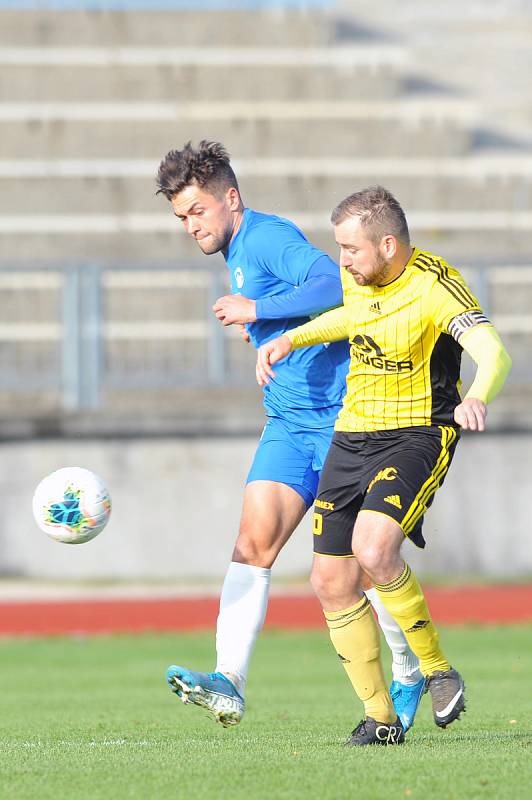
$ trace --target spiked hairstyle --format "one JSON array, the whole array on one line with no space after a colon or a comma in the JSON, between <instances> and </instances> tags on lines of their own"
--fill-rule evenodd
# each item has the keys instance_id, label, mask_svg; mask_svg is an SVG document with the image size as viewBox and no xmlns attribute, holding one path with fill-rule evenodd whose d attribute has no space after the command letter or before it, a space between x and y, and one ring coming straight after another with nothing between
<instances>
[{"instance_id":1,"label":"spiked hairstyle","mask_svg":"<svg viewBox=\"0 0 532 800\"><path fill-rule=\"evenodd\" d=\"M171 150L160 163L157 178L157 194L162 193L169 200L189 185L194 184L216 196L220 196L228 189L233 187L239 190L237 180L230 164L230 157L223 145L217 142L202 140L197 148L193 148L190 141L180 150Z\"/></svg>"}]
</instances>

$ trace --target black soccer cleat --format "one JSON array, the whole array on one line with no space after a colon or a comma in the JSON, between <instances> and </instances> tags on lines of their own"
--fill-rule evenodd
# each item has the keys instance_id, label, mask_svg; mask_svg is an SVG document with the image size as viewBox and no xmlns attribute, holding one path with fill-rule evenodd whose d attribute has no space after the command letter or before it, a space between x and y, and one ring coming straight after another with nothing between
<instances>
[{"instance_id":1,"label":"black soccer cleat","mask_svg":"<svg viewBox=\"0 0 532 800\"><path fill-rule=\"evenodd\" d=\"M398 716L393 723L387 723L379 722L371 717L365 717L352 732L345 744L348 747L352 747L370 745L395 745L404 743L404 731Z\"/></svg>"},{"instance_id":2,"label":"black soccer cleat","mask_svg":"<svg viewBox=\"0 0 532 800\"><path fill-rule=\"evenodd\" d=\"M432 702L434 720L437 726L444 728L458 718L461 713L465 711L465 684L460 674L452 668L446 671L436 671L426 679L425 692L430 691Z\"/></svg>"}]
</instances>

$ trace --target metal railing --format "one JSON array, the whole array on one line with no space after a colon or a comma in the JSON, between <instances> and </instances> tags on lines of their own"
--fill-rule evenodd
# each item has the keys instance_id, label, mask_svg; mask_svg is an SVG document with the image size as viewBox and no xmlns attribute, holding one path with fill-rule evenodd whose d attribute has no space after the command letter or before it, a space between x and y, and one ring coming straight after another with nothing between
<instances>
[{"instance_id":1,"label":"metal railing","mask_svg":"<svg viewBox=\"0 0 532 800\"><path fill-rule=\"evenodd\" d=\"M153 390L148 402L157 409L157 390L231 385L250 385L254 382L253 355L231 331L223 329L210 310L215 299L228 292L227 273L222 261L212 260L206 269L205 261L180 267L173 264L104 265L89 263L67 265L0 267L0 298L4 311L0 331L1 401L16 410L18 399L32 394L38 407L39 395L47 396L49 405L61 411L105 410L108 396L113 390ZM515 363L510 380L516 385L532 389L531 347L532 343L532 267L518 266L483 267L479 265L463 270L486 312L508 343Z\"/></svg>"}]
</instances>

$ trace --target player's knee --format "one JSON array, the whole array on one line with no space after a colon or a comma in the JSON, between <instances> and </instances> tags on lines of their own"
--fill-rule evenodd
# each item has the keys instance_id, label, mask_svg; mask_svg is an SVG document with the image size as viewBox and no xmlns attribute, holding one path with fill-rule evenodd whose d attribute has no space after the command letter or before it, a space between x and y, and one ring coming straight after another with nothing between
<instances>
[{"instance_id":1,"label":"player's knee","mask_svg":"<svg viewBox=\"0 0 532 800\"><path fill-rule=\"evenodd\" d=\"M327 589L327 581L325 576L318 569L314 568L311 573L310 578L310 582L313 590L320 600L321 600Z\"/></svg>"},{"instance_id":2,"label":"player's knee","mask_svg":"<svg viewBox=\"0 0 532 800\"><path fill-rule=\"evenodd\" d=\"M266 568L270 568L273 564L278 554L279 550L275 542L270 542L266 543L242 532L241 532L237 540L233 553L233 560L242 563Z\"/></svg>"},{"instance_id":3,"label":"player's knee","mask_svg":"<svg viewBox=\"0 0 532 800\"><path fill-rule=\"evenodd\" d=\"M351 581L346 581L342 575L335 574L335 570L330 570L321 566L314 565L310 578L311 585L322 606L328 608L339 607L337 608L347 607L352 599L353 585Z\"/></svg>"},{"instance_id":4,"label":"player's knee","mask_svg":"<svg viewBox=\"0 0 532 800\"><path fill-rule=\"evenodd\" d=\"M391 555L387 548L380 543L371 543L360 547L355 550L355 554L361 568L372 578L384 568L385 570L389 565Z\"/></svg>"}]
</instances>

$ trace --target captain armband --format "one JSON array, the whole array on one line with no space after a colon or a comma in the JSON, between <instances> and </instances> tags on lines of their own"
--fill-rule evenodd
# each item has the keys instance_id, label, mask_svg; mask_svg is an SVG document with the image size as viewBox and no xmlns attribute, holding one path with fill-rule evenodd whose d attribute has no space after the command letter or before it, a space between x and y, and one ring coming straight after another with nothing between
<instances>
[{"instance_id":1,"label":"captain armband","mask_svg":"<svg viewBox=\"0 0 532 800\"><path fill-rule=\"evenodd\" d=\"M448 329L449 334L458 342L463 334L475 326L485 324L492 325L491 321L486 317L482 311L478 310L471 310L455 316L449 324Z\"/></svg>"}]
</instances>

